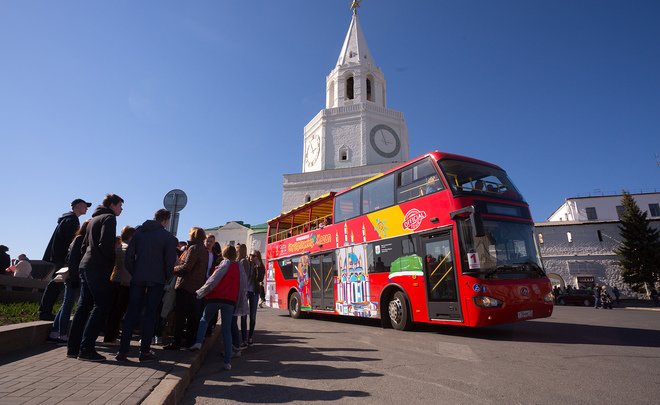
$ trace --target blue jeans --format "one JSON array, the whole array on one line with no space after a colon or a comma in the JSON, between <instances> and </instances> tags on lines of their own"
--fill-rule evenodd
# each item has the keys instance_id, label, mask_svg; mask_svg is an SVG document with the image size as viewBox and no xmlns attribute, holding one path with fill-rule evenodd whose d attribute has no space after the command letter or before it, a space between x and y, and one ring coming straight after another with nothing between
<instances>
[{"instance_id":1,"label":"blue jeans","mask_svg":"<svg viewBox=\"0 0 660 405\"><path fill-rule=\"evenodd\" d=\"M249 328L249 335L247 328L247 321L248 315L241 316L241 333L242 341L245 342L253 337L254 332L256 323L256 317L258 302L258 297L256 292L247 291L247 296L249 307L249 315L250 319Z\"/></svg>"},{"instance_id":2,"label":"blue jeans","mask_svg":"<svg viewBox=\"0 0 660 405\"><path fill-rule=\"evenodd\" d=\"M65 283L64 292L64 297L63 302L54 320L53 325L51 332L57 332L61 336L68 335L69 329L70 318L73 305L75 298L76 288L72 287L69 283Z\"/></svg>"},{"instance_id":3,"label":"blue jeans","mask_svg":"<svg viewBox=\"0 0 660 405\"><path fill-rule=\"evenodd\" d=\"M236 317L233 316L235 306L229 303L217 302L208 302L205 308L202 316L199 322L195 343L202 343L204 339L208 323L220 309L221 329L223 339L224 351L224 362L229 365L232 354L232 327L233 321Z\"/></svg>"},{"instance_id":4,"label":"blue jeans","mask_svg":"<svg viewBox=\"0 0 660 405\"><path fill-rule=\"evenodd\" d=\"M81 287L80 296L77 309L72 322L68 345L68 354L89 353L95 351L95 343L110 311L111 306L112 286L109 278L110 274L95 268L85 269L80 268Z\"/></svg>"},{"instance_id":5,"label":"blue jeans","mask_svg":"<svg viewBox=\"0 0 660 405\"><path fill-rule=\"evenodd\" d=\"M40 302L39 313L40 319L46 319L50 316L52 316L53 307L59 296L62 291L63 283L54 281L51 279L45 289ZM63 263L55 263L54 266L53 279L55 276L55 272L65 266Z\"/></svg>"},{"instance_id":6,"label":"blue jeans","mask_svg":"<svg viewBox=\"0 0 660 405\"><path fill-rule=\"evenodd\" d=\"M129 302L127 311L123 321L119 352L126 353L129 351L132 334L141 312L144 302L144 310L141 328L141 343L140 350L143 354L149 352L151 343L153 337L157 319L159 319L158 307L163 297L164 289L164 285L160 284L142 285L138 285L131 283L129 293Z\"/></svg>"}]
</instances>

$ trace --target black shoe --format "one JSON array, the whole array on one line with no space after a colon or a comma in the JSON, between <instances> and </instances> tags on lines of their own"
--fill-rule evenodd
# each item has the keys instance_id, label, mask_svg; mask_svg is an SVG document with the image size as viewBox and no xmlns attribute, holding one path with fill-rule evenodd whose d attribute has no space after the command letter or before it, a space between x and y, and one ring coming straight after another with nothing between
<instances>
[{"instance_id":1,"label":"black shoe","mask_svg":"<svg viewBox=\"0 0 660 405\"><path fill-rule=\"evenodd\" d=\"M178 350L182 347L179 344L171 343L163 347L164 350Z\"/></svg>"},{"instance_id":2,"label":"black shoe","mask_svg":"<svg viewBox=\"0 0 660 405\"><path fill-rule=\"evenodd\" d=\"M139 362L142 363L158 361L158 359L152 351L148 351L150 352L141 352L139 358Z\"/></svg>"},{"instance_id":3,"label":"black shoe","mask_svg":"<svg viewBox=\"0 0 660 405\"><path fill-rule=\"evenodd\" d=\"M128 361L126 353L118 352L115 356L115 360L119 362L124 362Z\"/></svg>"},{"instance_id":4,"label":"black shoe","mask_svg":"<svg viewBox=\"0 0 660 405\"><path fill-rule=\"evenodd\" d=\"M91 351L93 352L84 353L80 353L78 357L79 360L94 362L103 362L107 359L106 358L95 351Z\"/></svg>"},{"instance_id":5,"label":"black shoe","mask_svg":"<svg viewBox=\"0 0 660 405\"><path fill-rule=\"evenodd\" d=\"M39 320L49 321L53 321L55 317L52 313L50 314L40 314L39 316Z\"/></svg>"},{"instance_id":6,"label":"black shoe","mask_svg":"<svg viewBox=\"0 0 660 405\"><path fill-rule=\"evenodd\" d=\"M77 358L79 353L69 352L67 352L67 358Z\"/></svg>"}]
</instances>

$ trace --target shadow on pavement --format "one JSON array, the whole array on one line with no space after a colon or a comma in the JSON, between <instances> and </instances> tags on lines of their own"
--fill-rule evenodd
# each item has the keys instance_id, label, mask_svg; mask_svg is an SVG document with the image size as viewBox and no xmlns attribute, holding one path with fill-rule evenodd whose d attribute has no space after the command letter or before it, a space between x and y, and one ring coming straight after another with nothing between
<instances>
[{"instance_id":1,"label":"shadow on pavement","mask_svg":"<svg viewBox=\"0 0 660 405\"><path fill-rule=\"evenodd\" d=\"M350 347L315 348L304 343L307 338L290 336L264 331L259 333L259 343L245 350L243 356L232 360L232 371L222 371L221 344L220 340L206 361L208 367L217 371L202 371L195 377L200 386L195 389L199 396L223 400L253 403L282 403L298 401L335 401L347 398L362 398L370 395L367 391L304 388L281 385L254 383L254 377L278 377L308 381L335 381L365 377L380 377L384 374L363 371L349 366L355 362L376 361L382 360L378 358L358 356L360 352L378 352L374 349L362 349ZM322 363L345 363L347 367L330 366ZM340 351L354 353L350 356L333 354Z\"/></svg>"},{"instance_id":2,"label":"shadow on pavement","mask_svg":"<svg viewBox=\"0 0 660 405\"><path fill-rule=\"evenodd\" d=\"M485 328L474 328L428 325L420 325L415 329L420 332L432 332L441 334L479 339L544 343L573 344L607 345L647 347L660 347L660 331L634 328L587 325L580 325L571 323L539 322L530 321L518 323Z\"/></svg>"},{"instance_id":3,"label":"shadow on pavement","mask_svg":"<svg viewBox=\"0 0 660 405\"><path fill-rule=\"evenodd\" d=\"M480 328L471 328L462 326L442 325L415 324L413 331L401 333L433 333L479 339L545 343L576 344L609 345L639 347L660 347L660 331L656 330L622 327L587 325L582 325L571 323L559 323L551 320L542 322L530 321ZM375 327L380 328L380 320L354 317L339 317L331 315L317 314L308 314L308 318L332 322Z\"/></svg>"}]
</instances>

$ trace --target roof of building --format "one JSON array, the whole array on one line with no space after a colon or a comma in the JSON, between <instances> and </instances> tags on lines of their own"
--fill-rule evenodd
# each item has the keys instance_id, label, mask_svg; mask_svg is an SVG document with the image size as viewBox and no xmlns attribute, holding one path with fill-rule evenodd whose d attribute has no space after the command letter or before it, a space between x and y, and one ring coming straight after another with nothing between
<instances>
[{"instance_id":1,"label":"roof of building","mask_svg":"<svg viewBox=\"0 0 660 405\"><path fill-rule=\"evenodd\" d=\"M203 230L208 231L214 231L219 230L228 225L234 223L242 226L249 229L252 229L252 226L250 224L246 224L242 221L229 221L224 225L218 226L216 227L206 228Z\"/></svg>"},{"instance_id":2,"label":"roof of building","mask_svg":"<svg viewBox=\"0 0 660 405\"><path fill-rule=\"evenodd\" d=\"M612 197L621 197L624 195L621 193L616 193L602 193L599 195L592 195L578 196L566 198L566 201L570 200L583 199L594 199ZM645 195L660 194L657 190L649 191L643 191L643 190L638 193L630 193L631 196Z\"/></svg>"},{"instance_id":3,"label":"roof of building","mask_svg":"<svg viewBox=\"0 0 660 405\"><path fill-rule=\"evenodd\" d=\"M608 224L617 224L622 221L616 220L591 220L589 221L553 221L535 222L534 225L536 227L542 227L565 226L587 225ZM646 220L649 222L660 222L660 218L651 218Z\"/></svg>"}]
</instances>

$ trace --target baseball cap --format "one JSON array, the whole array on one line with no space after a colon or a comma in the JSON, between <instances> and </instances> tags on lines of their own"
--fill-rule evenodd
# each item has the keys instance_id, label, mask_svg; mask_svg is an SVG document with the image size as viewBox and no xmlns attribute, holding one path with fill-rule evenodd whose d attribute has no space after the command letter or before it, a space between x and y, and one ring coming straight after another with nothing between
<instances>
[{"instance_id":1,"label":"baseball cap","mask_svg":"<svg viewBox=\"0 0 660 405\"><path fill-rule=\"evenodd\" d=\"M71 206L73 207L78 204L81 203L87 204L86 205L87 207L91 207L92 204L82 199L78 198L71 202Z\"/></svg>"}]
</instances>

